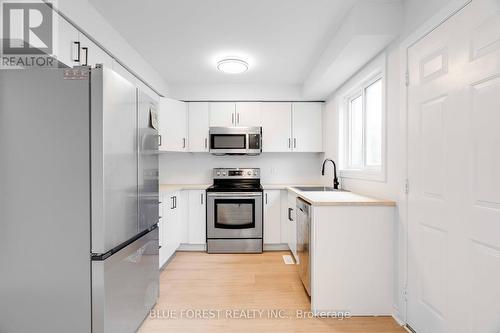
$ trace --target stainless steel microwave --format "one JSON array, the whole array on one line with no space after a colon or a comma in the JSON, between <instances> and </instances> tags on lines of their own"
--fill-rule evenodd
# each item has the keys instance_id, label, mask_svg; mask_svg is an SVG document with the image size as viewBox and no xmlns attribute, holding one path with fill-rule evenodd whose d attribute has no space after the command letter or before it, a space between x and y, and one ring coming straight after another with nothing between
<instances>
[{"instance_id":1,"label":"stainless steel microwave","mask_svg":"<svg viewBox=\"0 0 500 333\"><path fill-rule=\"evenodd\" d=\"M220 155L234 154L245 155L257 155L261 153L262 149L262 127L210 127L209 136L210 140L210 153Z\"/></svg>"}]
</instances>

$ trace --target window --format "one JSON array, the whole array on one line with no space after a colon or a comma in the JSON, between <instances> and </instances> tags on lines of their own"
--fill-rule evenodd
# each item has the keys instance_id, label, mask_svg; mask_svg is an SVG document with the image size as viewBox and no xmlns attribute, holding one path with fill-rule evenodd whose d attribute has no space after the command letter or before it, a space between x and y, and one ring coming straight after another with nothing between
<instances>
[{"instance_id":1,"label":"window","mask_svg":"<svg viewBox=\"0 0 500 333\"><path fill-rule=\"evenodd\" d=\"M341 166L341 173L343 177L352 178L359 178L385 181L384 158L385 151L384 122L385 117L384 108L385 99L384 78L381 71L377 71L375 75L370 75L370 79L362 81L362 83L357 85L348 93L344 95L344 104L341 119L340 139L341 145L340 149L342 157Z\"/></svg>"}]
</instances>

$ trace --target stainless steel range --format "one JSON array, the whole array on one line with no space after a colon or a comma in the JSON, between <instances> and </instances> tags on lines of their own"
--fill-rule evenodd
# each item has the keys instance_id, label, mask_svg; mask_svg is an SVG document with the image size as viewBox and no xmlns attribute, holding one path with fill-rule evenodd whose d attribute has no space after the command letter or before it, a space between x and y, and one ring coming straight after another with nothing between
<instances>
[{"instance_id":1,"label":"stainless steel range","mask_svg":"<svg viewBox=\"0 0 500 333\"><path fill-rule=\"evenodd\" d=\"M260 181L260 169L216 168L213 172L214 184L207 189L207 253L261 253L263 245L263 191Z\"/></svg>"}]
</instances>

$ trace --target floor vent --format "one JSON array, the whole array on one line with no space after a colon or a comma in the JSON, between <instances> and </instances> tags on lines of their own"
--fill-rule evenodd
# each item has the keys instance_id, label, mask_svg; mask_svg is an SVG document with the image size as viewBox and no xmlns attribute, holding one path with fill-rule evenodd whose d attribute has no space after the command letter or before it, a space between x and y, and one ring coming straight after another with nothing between
<instances>
[{"instance_id":1,"label":"floor vent","mask_svg":"<svg viewBox=\"0 0 500 333\"><path fill-rule=\"evenodd\" d=\"M290 265L294 264L294 261L291 255L283 255L283 260L286 265Z\"/></svg>"}]
</instances>

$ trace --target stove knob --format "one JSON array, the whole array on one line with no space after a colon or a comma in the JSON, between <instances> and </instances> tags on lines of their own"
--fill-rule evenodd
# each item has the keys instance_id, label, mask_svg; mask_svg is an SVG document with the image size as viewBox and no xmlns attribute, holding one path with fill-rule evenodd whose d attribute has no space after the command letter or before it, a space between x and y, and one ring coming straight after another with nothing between
<instances>
[{"instance_id":1,"label":"stove knob","mask_svg":"<svg viewBox=\"0 0 500 333\"><path fill-rule=\"evenodd\" d=\"M226 176L226 172L222 172L222 175L225 176Z\"/></svg>"},{"instance_id":2,"label":"stove knob","mask_svg":"<svg viewBox=\"0 0 500 333\"><path fill-rule=\"evenodd\" d=\"M248 171L247 173L250 177L252 175L252 171Z\"/></svg>"},{"instance_id":3,"label":"stove knob","mask_svg":"<svg viewBox=\"0 0 500 333\"><path fill-rule=\"evenodd\" d=\"M219 172L217 172L217 176L220 176L222 174Z\"/></svg>"}]
</instances>

